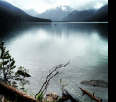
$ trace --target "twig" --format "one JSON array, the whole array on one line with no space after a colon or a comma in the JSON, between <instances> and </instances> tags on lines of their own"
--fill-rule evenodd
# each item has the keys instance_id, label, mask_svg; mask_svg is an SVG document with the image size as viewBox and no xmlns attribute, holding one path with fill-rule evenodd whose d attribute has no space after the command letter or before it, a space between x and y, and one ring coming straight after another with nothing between
<instances>
[{"instance_id":1,"label":"twig","mask_svg":"<svg viewBox=\"0 0 116 102\"><path fill-rule=\"evenodd\" d=\"M94 96L95 93L92 94L94 95L91 94L87 91L79 87L82 91L83 92L82 96L85 94L89 96L89 98L90 96L92 101L92 99L98 102L103 102L102 99L99 99Z\"/></svg>"}]
</instances>

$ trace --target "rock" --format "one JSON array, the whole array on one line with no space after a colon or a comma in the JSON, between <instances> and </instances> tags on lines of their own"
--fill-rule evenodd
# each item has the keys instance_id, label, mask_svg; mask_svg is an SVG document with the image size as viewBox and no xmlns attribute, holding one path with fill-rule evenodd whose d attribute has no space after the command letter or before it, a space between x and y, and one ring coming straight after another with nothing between
<instances>
[{"instance_id":1,"label":"rock","mask_svg":"<svg viewBox=\"0 0 116 102\"><path fill-rule=\"evenodd\" d=\"M108 88L108 82L107 82L100 80L94 80L86 81L87 80L80 82L81 84L88 85L96 87L97 85L97 87L101 87Z\"/></svg>"},{"instance_id":2,"label":"rock","mask_svg":"<svg viewBox=\"0 0 116 102\"><path fill-rule=\"evenodd\" d=\"M50 93L46 95L44 99L46 100L44 102L50 101L48 102L50 102L54 101L58 99L58 95L55 93Z\"/></svg>"}]
</instances>

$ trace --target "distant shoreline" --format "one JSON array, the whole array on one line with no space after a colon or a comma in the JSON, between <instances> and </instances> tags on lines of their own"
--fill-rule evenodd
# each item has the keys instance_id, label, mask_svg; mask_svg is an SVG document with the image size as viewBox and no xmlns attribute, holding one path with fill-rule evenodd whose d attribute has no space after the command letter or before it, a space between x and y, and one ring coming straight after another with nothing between
<instances>
[{"instance_id":1,"label":"distant shoreline","mask_svg":"<svg viewBox=\"0 0 116 102\"><path fill-rule=\"evenodd\" d=\"M107 22L83 22L71 21L51 21L54 22L62 22L66 23L64 22L69 23L109 23Z\"/></svg>"}]
</instances>

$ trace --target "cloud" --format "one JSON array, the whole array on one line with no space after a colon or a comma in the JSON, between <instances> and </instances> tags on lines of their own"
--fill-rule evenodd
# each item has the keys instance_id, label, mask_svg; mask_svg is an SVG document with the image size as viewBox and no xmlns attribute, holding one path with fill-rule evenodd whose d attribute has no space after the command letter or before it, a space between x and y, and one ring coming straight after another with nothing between
<instances>
[{"instance_id":1,"label":"cloud","mask_svg":"<svg viewBox=\"0 0 116 102\"><path fill-rule=\"evenodd\" d=\"M65 3L67 1L67 5L70 5L71 7L80 11L82 10L95 8L96 5L103 4L103 5L108 3L108 1L107 0L65 0Z\"/></svg>"},{"instance_id":2,"label":"cloud","mask_svg":"<svg viewBox=\"0 0 116 102\"><path fill-rule=\"evenodd\" d=\"M57 0L44 0L40 1L42 2L49 5L53 5L57 3Z\"/></svg>"},{"instance_id":3,"label":"cloud","mask_svg":"<svg viewBox=\"0 0 116 102\"><path fill-rule=\"evenodd\" d=\"M10 3L11 3L16 6L22 9L32 9L32 8L36 10L36 11L40 13L43 12L48 9L61 5L68 5L75 9L82 11L80 10L82 10L94 8L98 8L103 5L108 3L108 0L5 0Z\"/></svg>"}]
</instances>

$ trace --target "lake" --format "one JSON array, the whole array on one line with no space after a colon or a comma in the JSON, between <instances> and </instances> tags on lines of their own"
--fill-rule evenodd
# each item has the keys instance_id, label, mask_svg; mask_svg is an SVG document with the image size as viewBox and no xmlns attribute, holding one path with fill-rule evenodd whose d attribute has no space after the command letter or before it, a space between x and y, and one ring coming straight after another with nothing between
<instances>
[{"instance_id":1,"label":"lake","mask_svg":"<svg viewBox=\"0 0 116 102\"><path fill-rule=\"evenodd\" d=\"M60 69L61 74L57 76L55 76L53 80L50 81L47 93L51 92L55 92L59 95L61 95L61 90L59 86L60 79L62 79L62 84L67 84L66 88L77 97L81 100L85 102L88 102L92 100L86 96L87 95L82 96L82 91L78 88L80 87L90 92L91 93L95 92L95 96L104 100L104 102L108 102L108 89L104 88L88 86L80 84L81 81L86 80L93 80L91 79L102 80L108 82L108 23L88 23L68 22L54 22L50 23L37 23L7 24L0 26L0 41L2 41L5 43L4 45L16 62L15 64L17 68L20 66L24 66L24 68L29 69L29 74L33 77L27 78L27 79L31 82L24 87L27 88L30 93L33 92L34 94L38 92L45 80L47 75L49 74L49 70L54 67L60 64L66 64L70 59L70 64L65 67Z\"/></svg>"}]
</instances>

